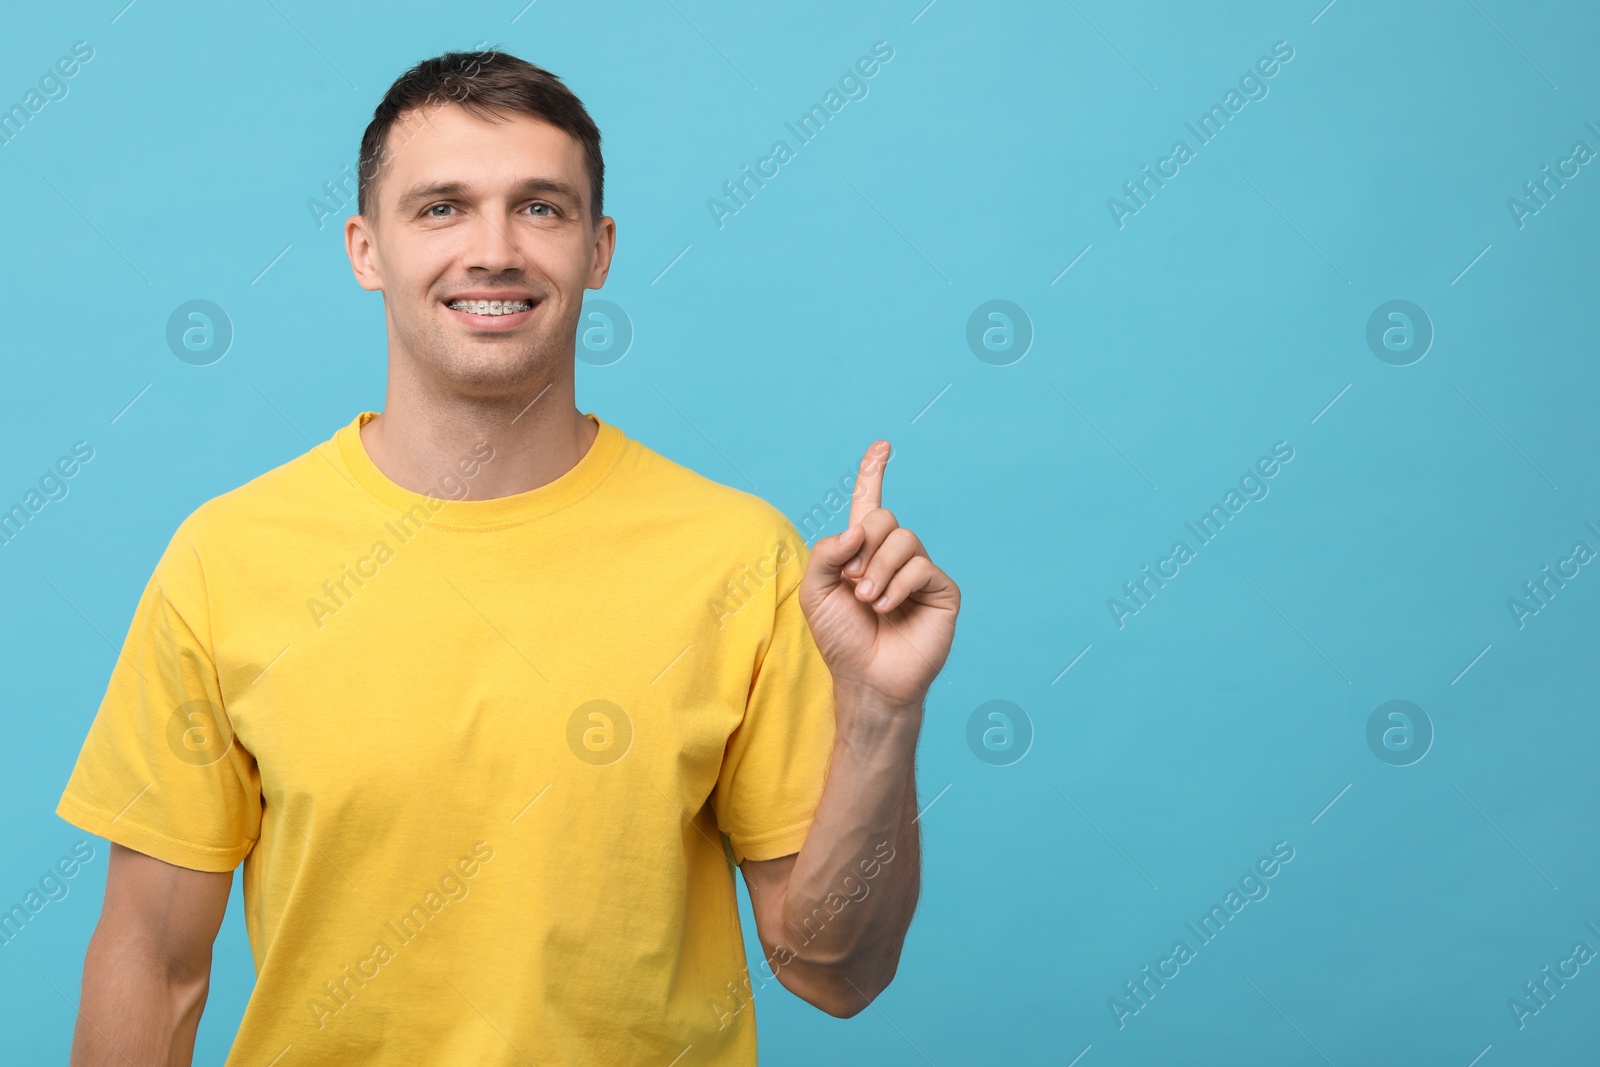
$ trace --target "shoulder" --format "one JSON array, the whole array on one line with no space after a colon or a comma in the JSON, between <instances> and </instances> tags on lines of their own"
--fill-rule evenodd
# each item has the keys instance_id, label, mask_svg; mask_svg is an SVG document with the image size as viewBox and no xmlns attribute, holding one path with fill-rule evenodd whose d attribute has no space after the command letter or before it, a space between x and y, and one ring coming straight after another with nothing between
<instances>
[{"instance_id":1,"label":"shoulder","mask_svg":"<svg viewBox=\"0 0 1600 1067\"><path fill-rule=\"evenodd\" d=\"M191 564L201 567L207 558L248 555L268 545L300 516L316 514L327 509L329 492L334 492L347 481L329 451L334 445L328 440L196 506L176 527L162 561L163 567Z\"/></svg>"},{"instance_id":2,"label":"shoulder","mask_svg":"<svg viewBox=\"0 0 1600 1067\"><path fill-rule=\"evenodd\" d=\"M619 465L628 499L638 506L638 513L653 523L669 524L679 541L696 542L721 554L749 562L775 557L780 565L796 558L803 565L810 551L803 536L781 510L755 492L719 482L669 458L633 438L629 438ZM797 570L785 589L799 578Z\"/></svg>"}]
</instances>

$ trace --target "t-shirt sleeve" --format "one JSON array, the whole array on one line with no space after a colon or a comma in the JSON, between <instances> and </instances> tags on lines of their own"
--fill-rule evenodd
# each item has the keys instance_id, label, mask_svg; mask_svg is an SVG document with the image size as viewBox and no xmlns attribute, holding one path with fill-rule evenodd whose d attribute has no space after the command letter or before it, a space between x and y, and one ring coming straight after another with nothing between
<instances>
[{"instance_id":1,"label":"t-shirt sleeve","mask_svg":"<svg viewBox=\"0 0 1600 1067\"><path fill-rule=\"evenodd\" d=\"M835 739L835 709L832 676L815 643L798 599L798 583L811 553L790 524L779 537L788 545L790 558L779 566L769 636L759 651L743 719L726 745L713 802L719 827L728 835L735 863L776 858L800 851L820 800Z\"/></svg>"},{"instance_id":2,"label":"t-shirt sleeve","mask_svg":"<svg viewBox=\"0 0 1600 1067\"><path fill-rule=\"evenodd\" d=\"M173 537L142 593L103 698L55 812L78 828L175 865L212 872L230 871L244 859L259 836L261 813L260 781L254 758L236 741L224 702L214 659L202 566L186 522Z\"/></svg>"}]
</instances>

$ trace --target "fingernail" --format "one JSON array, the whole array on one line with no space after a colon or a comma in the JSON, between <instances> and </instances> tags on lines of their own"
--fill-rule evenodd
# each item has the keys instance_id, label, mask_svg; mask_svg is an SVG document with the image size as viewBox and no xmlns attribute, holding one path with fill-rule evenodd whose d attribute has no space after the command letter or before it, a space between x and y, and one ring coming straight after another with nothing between
<instances>
[{"instance_id":1,"label":"fingernail","mask_svg":"<svg viewBox=\"0 0 1600 1067\"><path fill-rule=\"evenodd\" d=\"M858 583L857 589L858 595L862 597L869 597L873 591L874 585L871 579L865 579Z\"/></svg>"},{"instance_id":2,"label":"fingernail","mask_svg":"<svg viewBox=\"0 0 1600 1067\"><path fill-rule=\"evenodd\" d=\"M889 597L885 594L878 598L874 606L880 609L887 607Z\"/></svg>"},{"instance_id":3,"label":"fingernail","mask_svg":"<svg viewBox=\"0 0 1600 1067\"><path fill-rule=\"evenodd\" d=\"M860 571L863 565L862 559L858 556L849 561L844 568L845 572L853 575Z\"/></svg>"}]
</instances>

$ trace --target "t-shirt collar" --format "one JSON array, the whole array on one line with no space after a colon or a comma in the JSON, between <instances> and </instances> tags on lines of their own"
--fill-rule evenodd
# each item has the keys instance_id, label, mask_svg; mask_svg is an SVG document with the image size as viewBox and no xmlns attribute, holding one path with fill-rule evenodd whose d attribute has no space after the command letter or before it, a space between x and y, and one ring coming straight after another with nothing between
<instances>
[{"instance_id":1,"label":"t-shirt collar","mask_svg":"<svg viewBox=\"0 0 1600 1067\"><path fill-rule=\"evenodd\" d=\"M335 451L351 478L360 488L390 509L411 514L428 525L448 529L473 530L497 529L547 515L575 503L596 488L613 467L627 439L620 429L589 412L584 415L598 426L597 436L577 464L552 482L524 492L496 498L464 500L450 499L442 486L436 495L413 492L390 480L373 462L361 439L359 428L376 416L377 412L363 411L334 434ZM468 462L485 462L475 455Z\"/></svg>"}]
</instances>

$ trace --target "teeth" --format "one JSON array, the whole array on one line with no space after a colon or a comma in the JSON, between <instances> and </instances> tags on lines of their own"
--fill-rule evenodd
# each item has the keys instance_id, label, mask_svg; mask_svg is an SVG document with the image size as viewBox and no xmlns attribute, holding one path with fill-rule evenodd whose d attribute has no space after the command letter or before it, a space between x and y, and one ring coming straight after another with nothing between
<instances>
[{"instance_id":1,"label":"teeth","mask_svg":"<svg viewBox=\"0 0 1600 1067\"><path fill-rule=\"evenodd\" d=\"M455 310L484 315L494 316L517 313L531 309L531 302L524 300L510 300L506 301L492 300L458 300L447 305Z\"/></svg>"}]
</instances>

